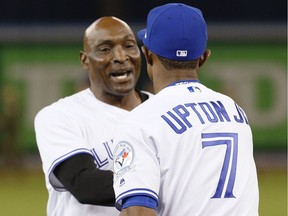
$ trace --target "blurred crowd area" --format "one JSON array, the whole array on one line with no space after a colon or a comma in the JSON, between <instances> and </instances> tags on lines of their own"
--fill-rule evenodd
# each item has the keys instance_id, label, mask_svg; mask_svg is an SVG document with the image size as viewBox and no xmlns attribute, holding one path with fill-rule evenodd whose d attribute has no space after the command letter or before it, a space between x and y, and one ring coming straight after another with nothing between
<instances>
[{"instance_id":1,"label":"blurred crowd area","mask_svg":"<svg viewBox=\"0 0 288 216\"><path fill-rule=\"evenodd\" d=\"M0 167L22 167L39 168L41 164L36 144L33 123L35 115L41 108L59 99L89 86L88 80L79 63L79 52L82 47L83 34L88 25L101 16L113 15L127 21L135 33L145 26L146 16L150 9L168 1L136 1L132 0L120 1L107 0L103 1L84 0L80 2L73 0L68 2L51 0L38 1L34 0L27 2L16 0L0 2L0 153ZM230 2L222 0L216 1L201 0L191 1L185 0L181 3L186 3L201 9L207 22L209 35L208 44L213 47L209 65L204 67L203 78L204 82L233 97L248 111L252 128L255 133L255 158L259 168L287 167L287 1L281 0L277 1L259 0L252 1L246 0ZM139 88L154 92L145 70L145 64L143 63L141 76L138 84Z\"/></svg>"},{"instance_id":2,"label":"blurred crowd area","mask_svg":"<svg viewBox=\"0 0 288 216\"><path fill-rule=\"evenodd\" d=\"M203 11L205 19L210 22L257 22L285 22L287 13L287 1L283 0L272 1L266 0L251 0L232 1L234 2L223 0L214 1L204 0L186 0L178 1L156 0L152 1L140 0L117 0L119 1L111 0L100 1L86 0L79 1L73 0L68 1L46 0L39 1L35 0L29 0L29 2L18 0L14 0L12 1L0 1L0 22L19 23L33 23L37 22L46 23L60 23L72 23L85 21L94 19L101 16L113 15L130 22L143 22L150 9L159 5L172 2L182 2L201 9Z\"/></svg>"}]
</instances>

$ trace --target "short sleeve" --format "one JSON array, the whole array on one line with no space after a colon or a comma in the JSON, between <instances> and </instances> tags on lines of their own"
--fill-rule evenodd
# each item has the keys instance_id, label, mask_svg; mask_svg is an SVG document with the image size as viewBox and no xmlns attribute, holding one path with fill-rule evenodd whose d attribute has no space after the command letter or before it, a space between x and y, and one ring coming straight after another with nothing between
<instances>
[{"instance_id":1,"label":"short sleeve","mask_svg":"<svg viewBox=\"0 0 288 216\"><path fill-rule=\"evenodd\" d=\"M160 182L160 176L159 161L157 160L155 148L152 148L155 144L144 131L139 125L131 123L125 121L125 122L118 126L115 135L115 141L116 145L114 151L114 187L116 198L116 208L121 209L123 199L133 196L147 196L152 198L157 201Z\"/></svg>"},{"instance_id":2,"label":"short sleeve","mask_svg":"<svg viewBox=\"0 0 288 216\"><path fill-rule=\"evenodd\" d=\"M49 176L49 180L53 187L59 190L64 189L61 183L56 178L53 173L54 168L60 163L66 159L76 154L83 153L87 153L91 154L89 149L86 145L82 135L80 127L72 116L66 113L62 110L56 109L53 107L46 107L39 112L35 117L34 126L35 128L37 145L40 153L43 165L43 168L45 175Z\"/></svg>"}]
</instances>

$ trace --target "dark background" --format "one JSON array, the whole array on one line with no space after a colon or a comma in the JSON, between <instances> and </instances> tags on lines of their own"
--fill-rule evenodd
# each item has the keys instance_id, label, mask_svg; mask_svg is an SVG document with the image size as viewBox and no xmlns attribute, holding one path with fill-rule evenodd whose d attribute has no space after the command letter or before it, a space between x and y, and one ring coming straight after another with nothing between
<instances>
[{"instance_id":1,"label":"dark background","mask_svg":"<svg viewBox=\"0 0 288 216\"><path fill-rule=\"evenodd\" d=\"M154 0L98 0L13 0L2 0L0 3L0 24L15 24L44 23L52 24L59 23L81 23L86 22L90 23L100 16L109 15L116 16L128 22L144 22L146 16L150 9L158 5L171 2L172 1ZM209 22L244 22L248 23L259 22L265 23L278 22L287 22L287 0L193 0L187 1L180 1L199 8L203 11L205 19Z\"/></svg>"}]
</instances>

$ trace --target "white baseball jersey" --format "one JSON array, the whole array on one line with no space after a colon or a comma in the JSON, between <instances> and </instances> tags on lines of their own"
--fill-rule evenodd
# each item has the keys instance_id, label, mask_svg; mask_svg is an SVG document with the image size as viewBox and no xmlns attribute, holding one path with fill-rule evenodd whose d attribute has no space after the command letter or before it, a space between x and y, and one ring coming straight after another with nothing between
<instances>
[{"instance_id":1,"label":"white baseball jersey","mask_svg":"<svg viewBox=\"0 0 288 216\"><path fill-rule=\"evenodd\" d=\"M47 209L47 216L77 216L81 215L90 216L115 216L119 214L115 207L109 207L81 204L67 191L53 173L54 168L60 163L69 157L81 153L87 153L92 155L98 168L105 170L113 170L112 157L112 151L113 133L117 122L129 113L128 111L106 104L95 98L95 97L89 88L73 95L60 100L46 107L39 112L35 119L35 127L37 143L43 164L43 168L45 175L46 184L49 194Z\"/></svg>"},{"instance_id":2,"label":"white baseball jersey","mask_svg":"<svg viewBox=\"0 0 288 216\"><path fill-rule=\"evenodd\" d=\"M230 98L206 87L197 81L184 81L171 84L171 86L165 88L153 97L136 108L117 127L114 142L116 146L114 150L114 188L116 196L116 204L121 209L122 199L135 195L146 195L158 200L157 215L162 216L185 216L189 215L198 216L216 215L227 216L258 216L258 186L256 170L253 155L253 144L251 130L245 112Z\"/></svg>"}]
</instances>

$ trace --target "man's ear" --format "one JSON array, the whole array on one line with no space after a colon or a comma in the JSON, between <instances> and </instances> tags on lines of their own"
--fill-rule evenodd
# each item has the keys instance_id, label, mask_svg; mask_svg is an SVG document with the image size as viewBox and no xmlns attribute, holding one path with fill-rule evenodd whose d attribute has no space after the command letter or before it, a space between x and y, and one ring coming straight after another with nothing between
<instances>
[{"instance_id":1,"label":"man's ear","mask_svg":"<svg viewBox=\"0 0 288 216\"><path fill-rule=\"evenodd\" d=\"M82 51L80 51L80 59L81 65L83 69L88 70L89 66L88 67L89 60L86 52Z\"/></svg>"},{"instance_id":2,"label":"man's ear","mask_svg":"<svg viewBox=\"0 0 288 216\"><path fill-rule=\"evenodd\" d=\"M204 53L199 59L199 64L198 64L200 68L204 63L205 63L210 56L211 54L211 50L210 49L206 49Z\"/></svg>"},{"instance_id":3,"label":"man's ear","mask_svg":"<svg viewBox=\"0 0 288 216\"><path fill-rule=\"evenodd\" d=\"M142 53L143 53L146 60L146 63L150 65L153 65L152 55L151 54L150 50L149 50L144 46L141 47Z\"/></svg>"}]
</instances>

